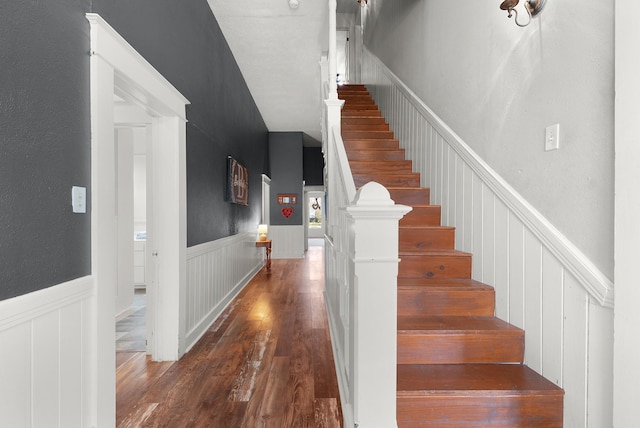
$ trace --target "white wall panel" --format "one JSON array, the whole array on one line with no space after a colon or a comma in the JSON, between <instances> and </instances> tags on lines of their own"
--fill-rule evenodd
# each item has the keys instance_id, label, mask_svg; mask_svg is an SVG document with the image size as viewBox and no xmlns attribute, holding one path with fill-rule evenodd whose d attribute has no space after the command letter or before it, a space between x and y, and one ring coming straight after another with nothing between
<instances>
[{"instance_id":1,"label":"white wall panel","mask_svg":"<svg viewBox=\"0 0 640 428\"><path fill-rule=\"evenodd\" d=\"M89 425L87 421L91 411L89 388L90 374L91 340L88 340L92 317L92 299L95 292L92 277L86 277L0 302L0 415L2 427L38 427L83 428Z\"/></svg>"},{"instance_id":2,"label":"white wall panel","mask_svg":"<svg viewBox=\"0 0 640 428\"><path fill-rule=\"evenodd\" d=\"M496 315L525 330L525 361L534 369L565 389L565 427L610 427L612 419L612 387L613 283L551 224L499 176L393 74L365 49L363 79L406 151L407 157L414 162L414 171L421 173L421 183L431 188L431 204L443 204L442 223L456 226L456 248L473 253L473 277L494 286L496 293Z\"/></svg>"},{"instance_id":3,"label":"white wall panel","mask_svg":"<svg viewBox=\"0 0 640 428\"><path fill-rule=\"evenodd\" d=\"M542 257L542 369L542 374L557 385L562 386L563 355L564 351L563 323L564 311L563 299L564 291L564 271L558 260L543 248Z\"/></svg>"},{"instance_id":4,"label":"white wall panel","mask_svg":"<svg viewBox=\"0 0 640 428\"><path fill-rule=\"evenodd\" d=\"M563 380L562 385L565 390L564 407L564 422L566 427L587 427L587 374L588 346L589 298L575 278L569 275L565 275L564 285L563 320L563 330L565 342L563 356Z\"/></svg>"},{"instance_id":5,"label":"white wall panel","mask_svg":"<svg viewBox=\"0 0 640 428\"><path fill-rule=\"evenodd\" d=\"M188 248L187 253L186 328L186 350L190 349L230 302L262 267L264 250L255 246L256 233L244 233Z\"/></svg>"},{"instance_id":6,"label":"white wall panel","mask_svg":"<svg viewBox=\"0 0 640 428\"><path fill-rule=\"evenodd\" d=\"M272 258L276 259L299 258L303 258L305 245L304 238L304 226L279 226L269 225L269 238L272 239Z\"/></svg>"},{"instance_id":7,"label":"white wall panel","mask_svg":"<svg viewBox=\"0 0 640 428\"><path fill-rule=\"evenodd\" d=\"M509 283L509 265L510 261L509 240L509 233L510 229L509 220L509 212L506 206L500 201L496 199L494 210L494 280L493 284L496 291L496 316L504 320L509 320L509 300L510 296Z\"/></svg>"}]
</instances>

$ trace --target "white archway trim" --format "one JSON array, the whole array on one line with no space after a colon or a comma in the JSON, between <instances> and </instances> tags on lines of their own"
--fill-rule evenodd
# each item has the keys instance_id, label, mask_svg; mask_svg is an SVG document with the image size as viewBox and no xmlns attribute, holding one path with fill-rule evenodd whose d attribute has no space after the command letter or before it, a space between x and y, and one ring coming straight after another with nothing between
<instances>
[{"instance_id":1,"label":"white archway trim","mask_svg":"<svg viewBox=\"0 0 640 428\"><path fill-rule=\"evenodd\" d=\"M184 351L185 324L184 317L186 273L186 104L190 103L114 30L98 14L86 14L90 26L91 52L90 65L91 128L91 225L92 272L95 288L93 324L86 339L91 343L92 353L88 363L91 367L91 379L87 381L86 390L92 404L91 412L94 426L115 426L115 288L117 273L117 261L115 200L114 113L114 92L137 104L153 117L153 151L152 156L154 211L152 229L158 232L150 251L157 253L156 282L148 292L148 298L153 300L156 315L151 322L152 336L150 349L155 360L176 360Z\"/></svg>"}]
</instances>

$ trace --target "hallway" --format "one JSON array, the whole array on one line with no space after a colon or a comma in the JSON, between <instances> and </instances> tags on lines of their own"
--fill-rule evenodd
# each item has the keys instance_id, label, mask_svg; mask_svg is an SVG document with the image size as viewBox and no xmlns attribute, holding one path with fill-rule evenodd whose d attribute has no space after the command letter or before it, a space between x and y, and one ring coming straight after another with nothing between
<instances>
[{"instance_id":1,"label":"hallway","mask_svg":"<svg viewBox=\"0 0 640 428\"><path fill-rule=\"evenodd\" d=\"M340 402L323 296L324 280L323 247L311 244L304 259L273 260L271 273L261 270L191 350L179 362L151 362L144 353L118 352L117 357L117 427L153 426L158 427L314 427L333 428L342 426Z\"/></svg>"}]
</instances>

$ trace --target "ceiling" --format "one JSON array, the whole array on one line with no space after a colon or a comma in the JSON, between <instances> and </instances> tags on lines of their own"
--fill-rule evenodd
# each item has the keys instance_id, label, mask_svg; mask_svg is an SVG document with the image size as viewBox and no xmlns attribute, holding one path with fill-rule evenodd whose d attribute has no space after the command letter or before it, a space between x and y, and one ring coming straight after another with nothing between
<instances>
[{"instance_id":1,"label":"ceiling","mask_svg":"<svg viewBox=\"0 0 640 428\"><path fill-rule=\"evenodd\" d=\"M322 53L328 51L328 0L299 0L299 8L291 9L287 0L207 0L218 22L266 124L269 131L301 131L319 142L321 138L321 120L322 104L319 63ZM338 12L347 13L355 11L358 5L357 0L338 0Z\"/></svg>"}]
</instances>

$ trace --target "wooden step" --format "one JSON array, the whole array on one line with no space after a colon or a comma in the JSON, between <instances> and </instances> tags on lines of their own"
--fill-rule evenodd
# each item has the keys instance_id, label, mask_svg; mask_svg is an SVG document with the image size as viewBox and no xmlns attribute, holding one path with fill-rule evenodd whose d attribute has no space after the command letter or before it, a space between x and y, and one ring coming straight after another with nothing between
<instances>
[{"instance_id":1,"label":"wooden step","mask_svg":"<svg viewBox=\"0 0 640 428\"><path fill-rule=\"evenodd\" d=\"M361 173L352 172L353 177L356 188L362 187L369 182L374 181L386 187L393 186L403 186L416 187L420 185L420 173L406 172L407 173L399 172L371 172Z\"/></svg>"},{"instance_id":2,"label":"wooden step","mask_svg":"<svg viewBox=\"0 0 640 428\"><path fill-rule=\"evenodd\" d=\"M409 160L387 161L362 161L350 160L349 163L353 173L363 173L367 172L376 173L380 172L385 173L393 172L404 173L412 173L412 162Z\"/></svg>"},{"instance_id":3,"label":"wooden step","mask_svg":"<svg viewBox=\"0 0 640 428\"><path fill-rule=\"evenodd\" d=\"M386 124L385 118L381 117L347 117L341 118L341 123L342 127L352 125L375 125Z\"/></svg>"},{"instance_id":4,"label":"wooden step","mask_svg":"<svg viewBox=\"0 0 640 428\"><path fill-rule=\"evenodd\" d=\"M404 149L393 149L381 148L379 149L355 150L347 150L347 156L350 161L380 161L387 160L392 161L401 160L405 160L405 153Z\"/></svg>"},{"instance_id":5,"label":"wooden step","mask_svg":"<svg viewBox=\"0 0 640 428\"><path fill-rule=\"evenodd\" d=\"M342 109L343 115L345 111L366 111L368 110L375 111L379 110L375 104L365 104L345 103L345 104Z\"/></svg>"},{"instance_id":6,"label":"wooden step","mask_svg":"<svg viewBox=\"0 0 640 428\"><path fill-rule=\"evenodd\" d=\"M470 279L423 279L403 278L398 280L398 300L397 305L398 315L410 315L422 313L426 315L443 316L493 316L495 309L495 291L493 287Z\"/></svg>"},{"instance_id":7,"label":"wooden step","mask_svg":"<svg viewBox=\"0 0 640 428\"><path fill-rule=\"evenodd\" d=\"M339 99L344 100L346 105L351 103L362 104L376 104L372 98L369 94L363 93L341 93L339 95Z\"/></svg>"},{"instance_id":8,"label":"wooden step","mask_svg":"<svg viewBox=\"0 0 640 428\"><path fill-rule=\"evenodd\" d=\"M455 242L455 228L442 226L401 226L399 229L399 252L426 251L436 249L453 249Z\"/></svg>"},{"instance_id":9,"label":"wooden step","mask_svg":"<svg viewBox=\"0 0 640 428\"><path fill-rule=\"evenodd\" d=\"M342 125L342 132L349 131L389 131L389 125L385 123L381 124L346 124Z\"/></svg>"},{"instance_id":10,"label":"wooden step","mask_svg":"<svg viewBox=\"0 0 640 428\"><path fill-rule=\"evenodd\" d=\"M379 140L365 139L346 139L343 137L344 146L347 151L348 152L352 150L365 150L369 149L373 150L386 149L399 149L399 144L398 140L394 139Z\"/></svg>"},{"instance_id":11,"label":"wooden step","mask_svg":"<svg viewBox=\"0 0 640 428\"><path fill-rule=\"evenodd\" d=\"M441 225L441 206L437 205L413 205L413 209L402 218L399 223L400 227L409 226L432 225ZM392 198L396 203L400 203L393 198L393 195Z\"/></svg>"},{"instance_id":12,"label":"wooden step","mask_svg":"<svg viewBox=\"0 0 640 428\"><path fill-rule=\"evenodd\" d=\"M423 188L419 187L411 188L395 187L391 186L386 189L390 192L391 199L397 204L413 206L420 205L429 205L430 195L430 188ZM440 208L437 209L440 213Z\"/></svg>"},{"instance_id":13,"label":"wooden step","mask_svg":"<svg viewBox=\"0 0 640 428\"><path fill-rule=\"evenodd\" d=\"M394 133L391 131L356 131L342 130L342 136L343 140L363 139L368 140L394 140Z\"/></svg>"},{"instance_id":14,"label":"wooden step","mask_svg":"<svg viewBox=\"0 0 640 428\"><path fill-rule=\"evenodd\" d=\"M397 364L459 364L482 363L522 363L524 356L524 331L495 317L408 315L398 316L398 359Z\"/></svg>"},{"instance_id":15,"label":"wooden step","mask_svg":"<svg viewBox=\"0 0 640 428\"><path fill-rule=\"evenodd\" d=\"M346 83L347 84L338 85L337 89L339 93L342 90L362 90L366 91L366 85L362 84Z\"/></svg>"},{"instance_id":16,"label":"wooden step","mask_svg":"<svg viewBox=\"0 0 640 428\"><path fill-rule=\"evenodd\" d=\"M398 278L471 278L471 254L453 250L440 250L417 253L413 252L400 252L400 258Z\"/></svg>"},{"instance_id":17,"label":"wooden step","mask_svg":"<svg viewBox=\"0 0 640 428\"><path fill-rule=\"evenodd\" d=\"M482 427L512 428L517 427L546 428L559 428L563 426L563 390L525 366L517 364L466 364L464 365L400 365L397 370L397 419L399 428L439 428Z\"/></svg>"},{"instance_id":18,"label":"wooden step","mask_svg":"<svg viewBox=\"0 0 640 428\"><path fill-rule=\"evenodd\" d=\"M349 110L345 111L343 110L341 114L341 118L348 118L365 117L369 118L374 117L382 117L382 113L378 110Z\"/></svg>"}]
</instances>

